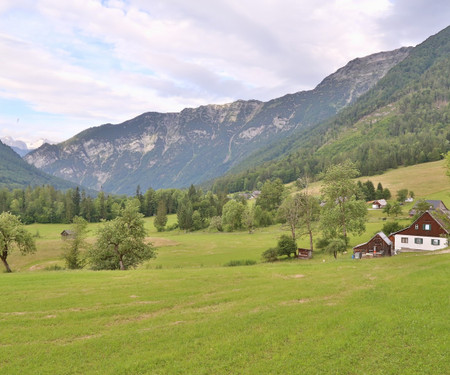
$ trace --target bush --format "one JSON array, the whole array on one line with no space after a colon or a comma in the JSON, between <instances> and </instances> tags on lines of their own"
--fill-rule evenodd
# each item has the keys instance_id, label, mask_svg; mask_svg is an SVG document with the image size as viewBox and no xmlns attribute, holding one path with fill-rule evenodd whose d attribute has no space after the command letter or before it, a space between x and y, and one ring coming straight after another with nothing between
<instances>
[{"instance_id":1,"label":"bush","mask_svg":"<svg viewBox=\"0 0 450 375\"><path fill-rule=\"evenodd\" d=\"M164 230L168 231L172 231L178 229L179 227L178 223L176 223L166 226L166 229Z\"/></svg>"},{"instance_id":2,"label":"bush","mask_svg":"<svg viewBox=\"0 0 450 375\"><path fill-rule=\"evenodd\" d=\"M276 261L278 256L278 248L274 247L276 248L270 248L262 253L262 257L264 261L271 262Z\"/></svg>"},{"instance_id":3,"label":"bush","mask_svg":"<svg viewBox=\"0 0 450 375\"><path fill-rule=\"evenodd\" d=\"M52 264L54 265L50 265L46 267L45 268L46 271L58 271L63 270L65 269L57 264Z\"/></svg>"},{"instance_id":4,"label":"bush","mask_svg":"<svg viewBox=\"0 0 450 375\"><path fill-rule=\"evenodd\" d=\"M396 221L391 221L393 222L387 222L383 225L382 232L383 232L387 235L398 231L404 228Z\"/></svg>"},{"instance_id":5,"label":"bush","mask_svg":"<svg viewBox=\"0 0 450 375\"><path fill-rule=\"evenodd\" d=\"M255 265L257 262L255 260L249 259L245 259L247 260L232 260L223 265L227 267L240 266L244 266Z\"/></svg>"},{"instance_id":6,"label":"bush","mask_svg":"<svg viewBox=\"0 0 450 375\"><path fill-rule=\"evenodd\" d=\"M293 238L288 235L284 234L280 238L278 242L278 248L277 246L278 251L278 255L281 256L285 255L289 257L290 257L291 254L296 254L297 246L296 242Z\"/></svg>"}]
</instances>

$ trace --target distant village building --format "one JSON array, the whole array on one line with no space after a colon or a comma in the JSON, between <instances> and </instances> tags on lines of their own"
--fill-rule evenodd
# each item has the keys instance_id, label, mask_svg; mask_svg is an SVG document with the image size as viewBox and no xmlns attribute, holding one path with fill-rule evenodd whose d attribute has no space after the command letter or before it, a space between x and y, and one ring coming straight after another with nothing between
<instances>
[{"instance_id":1,"label":"distant village building","mask_svg":"<svg viewBox=\"0 0 450 375\"><path fill-rule=\"evenodd\" d=\"M448 216L450 212L443 202L440 200L424 200L429 204L428 209L430 211L434 211L438 210L446 214ZM411 217L415 215L417 211L415 205L414 208L409 211L409 214Z\"/></svg>"},{"instance_id":2,"label":"distant village building","mask_svg":"<svg viewBox=\"0 0 450 375\"><path fill-rule=\"evenodd\" d=\"M380 209L386 207L387 203L388 202L384 199L380 199L372 202L372 208L376 209Z\"/></svg>"},{"instance_id":3,"label":"distant village building","mask_svg":"<svg viewBox=\"0 0 450 375\"><path fill-rule=\"evenodd\" d=\"M392 255L392 248L393 242L381 231L376 234L368 241L365 243L357 245L353 249L355 256L358 259L369 256L369 257L390 256Z\"/></svg>"},{"instance_id":4,"label":"distant village building","mask_svg":"<svg viewBox=\"0 0 450 375\"><path fill-rule=\"evenodd\" d=\"M395 252L406 250L421 250L432 251L442 249L448 247L448 237L450 228L439 215L440 210L437 211L434 210L425 212L408 227L397 232L390 234L389 237L393 243Z\"/></svg>"}]
</instances>

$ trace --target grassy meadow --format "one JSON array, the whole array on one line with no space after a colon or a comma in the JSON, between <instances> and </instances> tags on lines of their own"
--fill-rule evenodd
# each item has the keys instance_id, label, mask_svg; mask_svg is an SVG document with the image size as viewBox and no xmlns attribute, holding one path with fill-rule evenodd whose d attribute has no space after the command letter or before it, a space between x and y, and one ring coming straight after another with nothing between
<instances>
[{"instance_id":1,"label":"grassy meadow","mask_svg":"<svg viewBox=\"0 0 450 375\"><path fill-rule=\"evenodd\" d=\"M352 260L350 252L335 258L317 251L312 260L287 260L269 264L261 262L261 252L275 245L281 233L289 233L279 225L257 229L253 235L245 232L223 233L203 231L191 233L176 231L157 233L150 217L146 222L150 240L157 248L157 257L132 271L49 270L63 265L61 232L67 225L32 224L26 228L36 236L38 252L24 257L14 252L9 259L13 274L0 273L0 284L5 296L0 308L0 374L359 374L450 374L449 350L450 322L447 315L450 310L450 254L443 252L425 255L410 253L386 258ZM417 198L442 199L450 207L449 185L430 180L429 187L415 188L414 181L420 173L410 168L408 189L415 191ZM367 240L382 227L384 214L378 210L370 210L366 233L350 238L352 246ZM255 260L257 265L232 267L224 266L228 261ZM410 223L407 204L400 221L403 225ZM391 189L395 175L391 175L381 182ZM90 242L94 241L95 231L99 224L90 224ZM307 246L307 238L301 238L298 246ZM170 215L168 225L176 221L176 215ZM404 173L405 168L389 172Z\"/></svg>"}]
</instances>

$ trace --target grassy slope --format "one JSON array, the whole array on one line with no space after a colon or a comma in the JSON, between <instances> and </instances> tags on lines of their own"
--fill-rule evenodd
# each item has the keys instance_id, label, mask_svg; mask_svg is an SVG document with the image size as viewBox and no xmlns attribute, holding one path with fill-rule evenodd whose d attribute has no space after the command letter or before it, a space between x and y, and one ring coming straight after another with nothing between
<instances>
[{"instance_id":1,"label":"grassy slope","mask_svg":"<svg viewBox=\"0 0 450 375\"><path fill-rule=\"evenodd\" d=\"M374 183L375 188L380 181L384 188L389 188L394 199L398 190L405 189L414 191L416 198L437 199L442 199L448 208L450 205L450 182L448 178L445 174L445 167L444 160L434 162L426 163L390 170L383 174L359 178L363 182L370 180ZM321 181L311 184L310 190L312 194L320 194Z\"/></svg>"}]
</instances>

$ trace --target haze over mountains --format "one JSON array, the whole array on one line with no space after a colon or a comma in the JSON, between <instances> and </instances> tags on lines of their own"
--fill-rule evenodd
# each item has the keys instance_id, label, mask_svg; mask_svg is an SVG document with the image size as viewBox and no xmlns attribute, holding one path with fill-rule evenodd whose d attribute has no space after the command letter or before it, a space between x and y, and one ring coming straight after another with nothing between
<instances>
[{"instance_id":1,"label":"haze over mountains","mask_svg":"<svg viewBox=\"0 0 450 375\"><path fill-rule=\"evenodd\" d=\"M54 143L47 139L41 139L31 142L27 142L20 140L11 138L13 137L6 136L1 138L0 137L0 141L4 144L11 147L16 153L23 157L30 152L40 147L45 143L50 143L48 144Z\"/></svg>"},{"instance_id":2,"label":"haze over mountains","mask_svg":"<svg viewBox=\"0 0 450 375\"><path fill-rule=\"evenodd\" d=\"M408 56L412 48L403 48L388 52L383 52L353 60L333 74L326 78L313 90L291 94L266 102L254 100L235 102L223 105L208 105L193 109L188 108L178 113L161 113L149 112L118 125L108 124L86 130L66 141L56 145L45 144L25 157L26 161L49 173L94 189L118 193L133 193L138 185L145 189L149 187L157 188L182 187L200 183L222 175L261 147L272 144L319 124L353 102L377 83L390 69Z\"/></svg>"}]
</instances>

